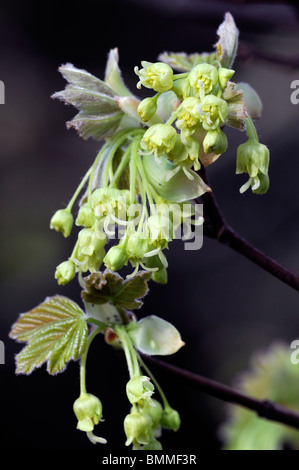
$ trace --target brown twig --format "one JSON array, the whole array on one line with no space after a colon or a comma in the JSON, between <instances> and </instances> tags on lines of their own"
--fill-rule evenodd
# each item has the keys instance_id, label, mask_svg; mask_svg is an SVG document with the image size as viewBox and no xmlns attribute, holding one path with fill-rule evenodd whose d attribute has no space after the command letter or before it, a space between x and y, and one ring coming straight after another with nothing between
<instances>
[{"instance_id":1,"label":"brown twig","mask_svg":"<svg viewBox=\"0 0 299 470\"><path fill-rule=\"evenodd\" d=\"M255 247L235 232L226 222L219 208L216 200L212 192L208 192L201 197L204 208L204 217L205 221L204 226L204 235L214 239L223 244L228 246L249 259L257 265L297 291L299 291L299 275L291 271L277 262ZM204 169L200 169L200 173L202 178L208 183L206 173Z\"/></svg>"},{"instance_id":2,"label":"brown twig","mask_svg":"<svg viewBox=\"0 0 299 470\"><path fill-rule=\"evenodd\" d=\"M299 414L296 413L268 400L261 400L251 397L218 382L211 380L189 371L153 358L146 357L142 356L144 360L165 371L179 378L184 380L184 382L199 390L223 401L242 406L257 413L261 417L273 421L287 425L294 428L299 429Z\"/></svg>"}]
</instances>

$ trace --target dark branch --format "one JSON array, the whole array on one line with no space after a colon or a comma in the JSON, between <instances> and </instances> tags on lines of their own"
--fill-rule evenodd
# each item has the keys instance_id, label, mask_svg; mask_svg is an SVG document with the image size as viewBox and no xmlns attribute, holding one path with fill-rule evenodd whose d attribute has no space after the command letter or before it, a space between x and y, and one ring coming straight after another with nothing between
<instances>
[{"instance_id":1,"label":"dark branch","mask_svg":"<svg viewBox=\"0 0 299 470\"><path fill-rule=\"evenodd\" d=\"M228 246L249 259L260 267L291 287L299 291L299 275L291 271L274 260L256 248L247 241L238 235L225 221L212 192L203 194L202 199L204 207L204 234L209 237L215 239L221 243ZM200 173L204 180L208 183L206 173L204 169L200 169Z\"/></svg>"},{"instance_id":2,"label":"dark branch","mask_svg":"<svg viewBox=\"0 0 299 470\"><path fill-rule=\"evenodd\" d=\"M273 421L287 425L293 428L299 429L299 415L273 402L266 400L260 400L246 395L240 392L222 384L178 367L153 358L146 357L142 356L144 360L177 377L184 380L184 382L190 385L200 391L223 401L242 406L257 413L261 417Z\"/></svg>"}]
</instances>

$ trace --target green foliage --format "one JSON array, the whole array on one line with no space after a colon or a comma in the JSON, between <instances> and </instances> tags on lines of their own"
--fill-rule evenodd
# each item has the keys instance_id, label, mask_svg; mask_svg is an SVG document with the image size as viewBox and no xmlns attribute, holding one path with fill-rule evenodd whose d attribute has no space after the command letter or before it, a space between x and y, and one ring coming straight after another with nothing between
<instances>
[{"instance_id":1,"label":"green foliage","mask_svg":"<svg viewBox=\"0 0 299 470\"><path fill-rule=\"evenodd\" d=\"M47 369L50 374L55 374L64 370L67 362L73 359L79 359L85 350L88 330L85 316L83 312L77 304L66 297L61 296L49 297L41 304L29 312L22 315L20 317L14 325L10 333L10 337L20 342L26 342L27 344L17 356L16 361L17 365L16 370L17 373L29 374L36 368L40 367L43 363L47 362Z\"/></svg>"},{"instance_id":2,"label":"green foliage","mask_svg":"<svg viewBox=\"0 0 299 470\"><path fill-rule=\"evenodd\" d=\"M252 358L249 371L241 374L236 380L236 386L240 391L257 398L270 400L295 412L299 412L298 378L299 366L291 363L289 346L282 343L276 343L266 351L255 354ZM226 450L280 450L286 444L294 449L299 449L299 432L289 427L262 419L252 412L242 408L229 405L227 422L221 427L220 432Z\"/></svg>"}]
</instances>

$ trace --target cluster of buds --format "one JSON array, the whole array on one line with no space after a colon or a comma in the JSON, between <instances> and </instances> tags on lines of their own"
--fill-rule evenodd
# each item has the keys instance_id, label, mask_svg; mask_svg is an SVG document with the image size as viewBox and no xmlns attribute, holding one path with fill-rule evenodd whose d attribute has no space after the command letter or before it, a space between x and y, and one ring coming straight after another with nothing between
<instances>
[{"instance_id":1,"label":"cluster of buds","mask_svg":"<svg viewBox=\"0 0 299 470\"><path fill-rule=\"evenodd\" d=\"M177 431L180 426L180 418L178 412L167 405L163 407L160 402L152 398L154 391L154 387L149 378L149 377L139 375L130 379L126 388L127 396L132 406L130 414L127 415L124 421L124 428L127 439L125 444L128 446L132 444L134 450L161 450L162 446L158 440L162 433L163 428Z\"/></svg>"}]
</instances>

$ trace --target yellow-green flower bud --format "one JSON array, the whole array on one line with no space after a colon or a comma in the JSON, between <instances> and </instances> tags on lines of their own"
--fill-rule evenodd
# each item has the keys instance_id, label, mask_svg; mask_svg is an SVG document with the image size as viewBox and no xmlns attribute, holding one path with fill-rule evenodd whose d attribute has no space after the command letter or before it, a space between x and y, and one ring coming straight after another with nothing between
<instances>
[{"instance_id":1,"label":"yellow-green flower bud","mask_svg":"<svg viewBox=\"0 0 299 470\"><path fill-rule=\"evenodd\" d=\"M163 411L161 419L161 424L163 428L170 429L174 431L178 430L180 426L180 417L178 412L172 408L170 407L166 407Z\"/></svg>"},{"instance_id":2,"label":"yellow-green flower bud","mask_svg":"<svg viewBox=\"0 0 299 470\"><path fill-rule=\"evenodd\" d=\"M137 109L138 114L140 117L142 121L146 122L152 118L156 112L157 110L157 102L155 99L151 98L145 98L145 99L141 101Z\"/></svg>"},{"instance_id":3,"label":"yellow-green flower bud","mask_svg":"<svg viewBox=\"0 0 299 470\"><path fill-rule=\"evenodd\" d=\"M245 143L240 145L237 150L236 174L248 173L250 177L254 178L260 173L267 175L268 173L269 161L270 157L268 148L263 144L254 139L250 139Z\"/></svg>"},{"instance_id":4,"label":"yellow-green flower bud","mask_svg":"<svg viewBox=\"0 0 299 470\"><path fill-rule=\"evenodd\" d=\"M55 278L57 281L59 285L64 285L71 281L75 276L76 272L76 268L74 262L70 259L68 260L63 262L57 266L55 273Z\"/></svg>"},{"instance_id":5,"label":"yellow-green flower bud","mask_svg":"<svg viewBox=\"0 0 299 470\"><path fill-rule=\"evenodd\" d=\"M123 266L127 264L128 259L127 257L126 246L120 242L119 244L114 246L109 249L105 256L103 260L104 263L107 268L113 271L117 271L121 269Z\"/></svg>"},{"instance_id":6,"label":"yellow-green flower bud","mask_svg":"<svg viewBox=\"0 0 299 470\"><path fill-rule=\"evenodd\" d=\"M157 400L153 399L151 400L152 404L145 403L144 407L142 407L142 413L147 414L152 420L152 430L155 432L159 429L163 411L162 405L157 401Z\"/></svg>"},{"instance_id":7,"label":"yellow-green flower bud","mask_svg":"<svg viewBox=\"0 0 299 470\"><path fill-rule=\"evenodd\" d=\"M140 144L142 148L147 152L156 154L154 156L160 156L171 152L175 148L177 134L175 130L171 125L163 124L155 124L148 129L145 133L142 139Z\"/></svg>"},{"instance_id":8,"label":"yellow-green flower bud","mask_svg":"<svg viewBox=\"0 0 299 470\"><path fill-rule=\"evenodd\" d=\"M64 237L68 237L70 235L73 225L73 217L71 213L68 209L61 209L56 212L51 219L50 224L50 228L63 233Z\"/></svg>"},{"instance_id":9,"label":"yellow-green flower bud","mask_svg":"<svg viewBox=\"0 0 299 470\"><path fill-rule=\"evenodd\" d=\"M188 79L189 78L182 78L175 80L173 83L172 91L176 94L179 100L182 101L186 99L186 98L190 96L190 83Z\"/></svg>"},{"instance_id":10,"label":"yellow-green flower bud","mask_svg":"<svg viewBox=\"0 0 299 470\"><path fill-rule=\"evenodd\" d=\"M194 67L189 74L188 78L193 90L195 96L202 98L206 95L212 91L218 80L218 72L216 67L210 64L204 63L205 64L200 64Z\"/></svg>"},{"instance_id":11,"label":"yellow-green flower bud","mask_svg":"<svg viewBox=\"0 0 299 470\"><path fill-rule=\"evenodd\" d=\"M228 105L226 101L213 95L207 95L202 101L200 106L201 110L201 117L202 125L205 130L210 130L219 128L220 126L224 124L226 119L228 115Z\"/></svg>"},{"instance_id":12,"label":"yellow-green flower bud","mask_svg":"<svg viewBox=\"0 0 299 470\"><path fill-rule=\"evenodd\" d=\"M226 135L220 130L222 129L216 129L212 130L209 130L206 135L203 141L203 148L205 153L213 153L217 155L219 155L223 153L227 150L227 146L228 144Z\"/></svg>"},{"instance_id":13,"label":"yellow-green flower bud","mask_svg":"<svg viewBox=\"0 0 299 470\"><path fill-rule=\"evenodd\" d=\"M169 217L164 216L160 214L156 214L149 217L147 221L147 228L150 241L154 247L161 247L162 249L166 247L169 241L173 240L173 226L171 221Z\"/></svg>"},{"instance_id":14,"label":"yellow-green flower bud","mask_svg":"<svg viewBox=\"0 0 299 470\"><path fill-rule=\"evenodd\" d=\"M228 81L234 75L235 71L231 69L224 68L220 68L219 72L218 70L218 75L219 83L222 89L224 89L225 88Z\"/></svg>"},{"instance_id":15,"label":"yellow-green flower bud","mask_svg":"<svg viewBox=\"0 0 299 470\"><path fill-rule=\"evenodd\" d=\"M141 88L142 84L144 87L152 89L157 92L163 92L167 91L171 89L173 84L173 72L172 68L168 65L162 62L150 63L152 62L142 61L141 64L143 68L139 70L137 66L134 69L135 73L138 75L140 80L137 84L137 88Z\"/></svg>"},{"instance_id":16,"label":"yellow-green flower bud","mask_svg":"<svg viewBox=\"0 0 299 470\"><path fill-rule=\"evenodd\" d=\"M86 203L80 207L77 217L75 222L77 226L81 226L85 227L90 228L93 226L96 221L96 218L93 211L91 207L88 203Z\"/></svg>"},{"instance_id":17,"label":"yellow-green flower bud","mask_svg":"<svg viewBox=\"0 0 299 470\"><path fill-rule=\"evenodd\" d=\"M141 444L145 445L149 443L151 435L152 421L150 417L145 414L136 413L132 413L127 415L124 421L124 428L127 439L125 445L127 446L131 444L135 445L139 445Z\"/></svg>"},{"instance_id":18,"label":"yellow-green flower bud","mask_svg":"<svg viewBox=\"0 0 299 470\"><path fill-rule=\"evenodd\" d=\"M94 228L84 228L79 232L78 237L79 246L78 251L78 257L85 256L91 256L95 253L100 250L105 246L107 239L105 236L99 237L96 232Z\"/></svg>"},{"instance_id":19,"label":"yellow-green flower bud","mask_svg":"<svg viewBox=\"0 0 299 470\"><path fill-rule=\"evenodd\" d=\"M131 404L138 404L142 406L147 401L150 405L152 401L151 397L154 392L154 385L151 383L149 378L145 376L136 376L131 378L127 384L126 389L127 397Z\"/></svg>"},{"instance_id":20,"label":"yellow-green flower bud","mask_svg":"<svg viewBox=\"0 0 299 470\"><path fill-rule=\"evenodd\" d=\"M74 412L78 420L77 429L82 431L89 432L93 431L95 425L97 425L101 419L102 415L102 405L99 399L95 396L91 394L85 393L81 393L80 397L75 401L73 406Z\"/></svg>"}]
</instances>

